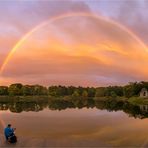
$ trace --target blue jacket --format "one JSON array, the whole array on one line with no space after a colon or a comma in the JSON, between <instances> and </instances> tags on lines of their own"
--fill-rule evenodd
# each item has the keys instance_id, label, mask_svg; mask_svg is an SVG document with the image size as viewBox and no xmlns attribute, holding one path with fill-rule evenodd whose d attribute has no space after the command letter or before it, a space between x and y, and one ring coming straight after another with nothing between
<instances>
[{"instance_id":1,"label":"blue jacket","mask_svg":"<svg viewBox=\"0 0 148 148\"><path fill-rule=\"evenodd\" d=\"M11 128L7 127L4 129L4 133L7 140L8 138L8 137L12 136L14 134L14 130Z\"/></svg>"}]
</instances>

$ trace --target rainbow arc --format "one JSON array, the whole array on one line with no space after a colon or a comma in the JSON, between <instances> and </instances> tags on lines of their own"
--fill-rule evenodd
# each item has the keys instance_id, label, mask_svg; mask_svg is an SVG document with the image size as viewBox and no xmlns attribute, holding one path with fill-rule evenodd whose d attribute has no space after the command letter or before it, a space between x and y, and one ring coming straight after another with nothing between
<instances>
[{"instance_id":1,"label":"rainbow arc","mask_svg":"<svg viewBox=\"0 0 148 148\"><path fill-rule=\"evenodd\" d=\"M8 54L3 63L1 67L0 68L0 75L2 74L6 66L10 60L11 58L14 54L19 48L27 39L29 37L35 32L41 28L44 27L50 23L52 23L58 20L63 19L70 17L79 17L77 16L85 17L89 17L97 19L104 21L105 21L112 24L117 26L118 27L122 30L126 32L131 36L138 42L139 42L142 47L147 51L147 47L146 46L134 33L124 26L117 22L104 17L93 14L87 13L73 13L69 14L66 14L54 17L48 20L47 20L40 24L35 27L22 37L17 43L11 50Z\"/></svg>"}]
</instances>

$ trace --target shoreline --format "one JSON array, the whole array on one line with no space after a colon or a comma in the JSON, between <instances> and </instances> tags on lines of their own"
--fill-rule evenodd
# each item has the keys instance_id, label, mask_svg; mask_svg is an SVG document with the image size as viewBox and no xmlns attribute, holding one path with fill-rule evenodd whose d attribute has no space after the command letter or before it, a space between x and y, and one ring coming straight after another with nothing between
<instances>
[{"instance_id":1,"label":"shoreline","mask_svg":"<svg viewBox=\"0 0 148 148\"><path fill-rule=\"evenodd\" d=\"M70 101L74 102L79 101L84 102L88 100L96 101L111 102L109 101L119 102L128 103L134 105L148 105L148 98L143 98L135 96L129 98L123 97L114 97L116 98L110 97L93 97L95 98L87 97L80 97L64 96L57 97L49 96L0 96L0 103L20 103L18 102L23 103L35 103L33 102L42 103L48 103L50 101L67 101L71 102Z\"/></svg>"}]
</instances>

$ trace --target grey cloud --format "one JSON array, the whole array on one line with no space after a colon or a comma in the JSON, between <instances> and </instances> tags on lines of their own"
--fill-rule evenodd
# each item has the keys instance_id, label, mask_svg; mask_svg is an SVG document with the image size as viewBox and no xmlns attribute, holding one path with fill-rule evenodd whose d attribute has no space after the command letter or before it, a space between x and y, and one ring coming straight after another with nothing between
<instances>
[{"instance_id":1,"label":"grey cloud","mask_svg":"<svg viewBox=\"0 0 148 148\"><path fill-rule=\"evenodd\" d=\"M24 1L12 0L12 3L10 0L8 4L7 0L6 2L1 1L0 4L1 4L0 7L1 8L0 13L0 19L1 19L3 23L9 23L13 26L17 25L18 29L24 29L23 31L33 26L38 24L40 22L44 21L49 18L56 15L59 15L67 13L76 12L89 12L90 10L88 5L81 1L60 1L62 0L54 1L55 0L49 1L43 1L39 0L33 1Z\"/></svg>"},{"instance_id":2,"label":"grey cloud","mask_svg":"<svg viewBox=\"0 0 148 148\"><path fill-rule=\"evenodd\" d=\"M147 1L141 0L124 0L120 5L118 13L114 14L114 16L112 16L112 18L118 21L122 24L126 26L131 30L138 36L140 37L143 42L148 45L148 30L147 26L148 22L148 8Z\"/></svg>"},{"instance_id":3,"label":"grey cloud","mask_svg":"<svg viewBox=\"0 0 148 148\"><path fill-rule=\"evenodd\" d=\"M90 6L92 11L99 14L100 15L109 17L109 18L114 20L125 26L130 30L136 34L144 43L148 45L148 26L147 28L148 20L148 1L146 0L108 0L90 1L88 0L87 2Z\"/></svg>"}]
</instances>

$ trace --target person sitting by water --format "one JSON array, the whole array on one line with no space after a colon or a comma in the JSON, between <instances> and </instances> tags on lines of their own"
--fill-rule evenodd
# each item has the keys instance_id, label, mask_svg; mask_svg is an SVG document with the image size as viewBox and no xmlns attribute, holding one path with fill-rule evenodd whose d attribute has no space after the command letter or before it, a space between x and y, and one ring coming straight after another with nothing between
<instances>
[{"instance_id":1,"label":"person sitting by water","mask_svg":"<svg viewBox=\"0 0 148 148\"><path fill-rule=\"evenodd\" d=\"M8 125L4 130L5 137L8 142L13 143L17 142L17 139L14 132L16 129L15 128L11 128L11 124L8 124Z\"/></svg>"}]
</instances>

